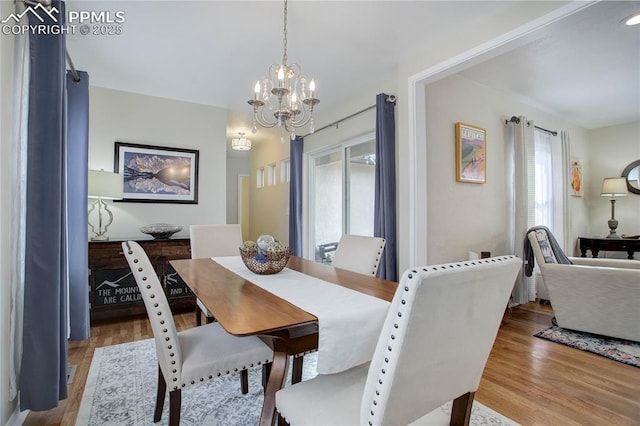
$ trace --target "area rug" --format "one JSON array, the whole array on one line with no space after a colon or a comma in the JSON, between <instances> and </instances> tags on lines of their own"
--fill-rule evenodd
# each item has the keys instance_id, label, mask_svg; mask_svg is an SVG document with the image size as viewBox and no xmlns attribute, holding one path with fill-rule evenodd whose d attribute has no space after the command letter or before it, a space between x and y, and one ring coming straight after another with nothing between
<instances>
[{"instance_id":1,"label":"area rug","mask_svg":"<svg viewBox=\"0 0 640 426\"><path fill-rule=\"evenodd\" d=\"M77 426L94 425L141 425L152 425L157 381L157 361L153 339L140 341L94 349L95 350L76 422ZM245 426L258 424L263 399L261 383L261 368L249 369L249 394L241 395L239 375L231 375L222 377L193 386L185 387L182 391L181 426ZM476 401L473 406L471 424L475 426L509 426L518 424ZM316 354L305 355L303 380L315 377ZM168 397L166 397L162 419L157 425L168 425ZM441 408L446 414L450 413L451 402Z\"/></svg>"},{"instance_id":2,"label":"area rug","mask_svg":"<svg viewBox=\"0 0 640 426\"><path fill-rule=\"evenodd\" d=\"M554 342L566 345L581 350L590 352L620 362L640 368L640 343L622 339L611 338L599 335L565 329L557 326L552 326L533 335L534 336Z\"/></svg>"}]
</instances>

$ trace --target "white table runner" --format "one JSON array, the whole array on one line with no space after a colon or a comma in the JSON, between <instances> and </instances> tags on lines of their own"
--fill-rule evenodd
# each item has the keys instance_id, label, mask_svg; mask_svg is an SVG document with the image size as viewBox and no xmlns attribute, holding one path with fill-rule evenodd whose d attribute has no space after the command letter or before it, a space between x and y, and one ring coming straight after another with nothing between
<instances>
[{"instance_id":1,"label":"white table runner","mask_svg":"<svg viewBox=\"0 0 640 426\"><path fill-rule=\"evenodd\" d=\"M277 296L284 299L317 317L319 328L318 361L318 374L330 374L340 372L371 360L390 304L386 301L286 268L275 275L260 275L249 271L238 255L228 257L214 257L213 260L229 270Z\"/></svg>"}]
</instances>

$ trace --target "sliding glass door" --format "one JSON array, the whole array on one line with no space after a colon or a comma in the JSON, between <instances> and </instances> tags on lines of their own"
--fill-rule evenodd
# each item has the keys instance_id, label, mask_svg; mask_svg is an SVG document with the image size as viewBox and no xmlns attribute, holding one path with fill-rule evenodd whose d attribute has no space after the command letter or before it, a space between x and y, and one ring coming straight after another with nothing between
<instances>
[{"instance_id":1,"label":"sliding glass door","mask_svg":"<svg viewBox=\"0 0 640 426\"><path fill-rule=\"evenodd\" d=\"M310 155L310 176L309 183L310 205L310 236L309 247L314 259L319 262L330 263L341 236L346 233L373 236L375 164L375 135L368 135Z\"/></svg>"}]
</instances>

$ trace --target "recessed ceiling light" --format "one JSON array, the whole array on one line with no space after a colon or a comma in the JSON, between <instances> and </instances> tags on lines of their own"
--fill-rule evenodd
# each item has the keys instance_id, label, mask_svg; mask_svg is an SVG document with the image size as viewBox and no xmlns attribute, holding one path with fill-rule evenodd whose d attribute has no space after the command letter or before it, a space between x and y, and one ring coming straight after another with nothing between
<instances>
[{"instance_id":1,"label":"recessed ceiling light","mask_svg":"<svg viewBox=\"0 0 640 426\"><path fill-rule=\"evenodd\" d=\"M638 12L626 18L624 21L627 26L632 26L640 24L640 12Z\"/></svg>"}]
</instances>

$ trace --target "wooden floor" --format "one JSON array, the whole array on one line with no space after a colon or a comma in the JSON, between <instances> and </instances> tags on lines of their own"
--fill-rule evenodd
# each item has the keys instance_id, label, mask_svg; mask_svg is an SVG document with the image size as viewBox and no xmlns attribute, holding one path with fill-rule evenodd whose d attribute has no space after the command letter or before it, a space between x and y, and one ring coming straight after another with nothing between
<instances>
[{"instance_id":1,"label":"wooden floor","mask_svg":"<svg viewBox=\"0 0 640 426\"><path fill-rule=\"evenodd\" d=\"M552 315L551 307L533 303L514 308L504 319L475 399L523 425L640 425L640 368L626 365L599 356L533 337L533 334L549 326ZM95 348L153 337L147 319L143 318L91 326L91 338L85 341L71 343L69 349L69 363L78 365L73 382L69 387L69 398L61 403L57 409L28 415L25 425L74 425L81 400L84 386ZM178 330L195 326L194 313L176 314L175 319Z\"/></svg>"}]
</instances>

